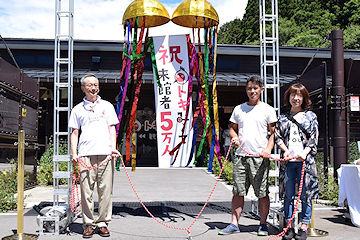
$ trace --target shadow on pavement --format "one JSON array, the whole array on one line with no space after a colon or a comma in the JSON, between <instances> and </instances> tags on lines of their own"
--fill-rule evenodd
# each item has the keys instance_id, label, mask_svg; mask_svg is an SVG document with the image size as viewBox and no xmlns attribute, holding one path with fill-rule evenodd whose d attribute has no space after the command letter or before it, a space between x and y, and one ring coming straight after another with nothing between
<instances>
[{"instance_id":1,"label":"shadow on pavement","mask_svg":"<svg viewBox=\"0 0 360 240\"><path fill-rule=\"evenodd\" d=\"M344 209L341 209L337 210L333 210L334 213L333 213L331 218L327 217L323 218L333 223L340 224L344 224L348 226L354 226L354 227L356 226L352 224L351 219L347 218L344 217L345 210Z\"/></svg>"}]
</instances>

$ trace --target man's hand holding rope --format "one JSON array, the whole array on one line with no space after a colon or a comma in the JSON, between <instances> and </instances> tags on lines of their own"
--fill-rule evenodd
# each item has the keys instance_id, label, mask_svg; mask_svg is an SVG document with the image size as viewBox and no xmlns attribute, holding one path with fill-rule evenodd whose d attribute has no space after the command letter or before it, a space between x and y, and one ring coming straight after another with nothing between
<instances>
[{"instance_id":1,"label":"man's hand holding rope","mask_svg":"<svg viewBox=\"0 0 360 240\"><path fill-rule=\"evenodd\" d=\"M116 159L120 157L121 156L120 152L116 149L112 149L111 156L111 157Z\"/></svg>"},{"instance_id":2,"label":"man's hand holding rope","mask_svg":"<svg viewBox=\"0 0 360 240\"><path fill-rule=\"evenodd\" d=\"M263 158L270 158L271 154L271 149L266 148L261 152L260 156Z\"/></svg>"},{"instance_id":3,"label":"man's hand holding rope","mask_svg":"<svg viewBox=\"0 0 360 240\"><path fill-rule=\"evenodd\" d=\"M73 165L76 165L78 162L78 158L79 158L77 154L72 154L72 161Z\"/></svg>"},{"instance_id":4,"label":"man's hand holding rope","mask_svg":"<svg viewBox=\"0 0 360 240\"><path fill-rule=\"evenodd\" d=\"M236 145L238 148L240 145L240 141L239 137L233 137L231 140L232 145Z\"/></svg>"}]
</instances>

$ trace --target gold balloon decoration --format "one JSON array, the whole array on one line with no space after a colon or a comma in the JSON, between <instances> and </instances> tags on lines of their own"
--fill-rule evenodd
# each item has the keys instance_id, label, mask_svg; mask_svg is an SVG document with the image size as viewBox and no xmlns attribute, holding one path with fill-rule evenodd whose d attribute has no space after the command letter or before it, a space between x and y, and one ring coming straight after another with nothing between
<instances>
[{"instance_id":1,"label":"gold balloon decoration","mask_svg":"<svg viewBox=\"0 0 360 240\"><path fill-rule=\"evenodd\" d=\"M194 64L199 68L194 71L199 73L201 81L201 85L200 87L202 96L198 104L201 108L204 129L203 130L202 137L196 155L196 161L200 156L204 147L205 152L209 152L208 166L208 171L212 171L212 166L213 158L216 157L222 167L219 138L219 119L216 82L217 36L217 30L219 22L219 17L213 6L207 0L184 0L176 9L173 14L171 20L176 24L185 27L192 28L193 36L193 44L192 48L194 52L196 50L194 42L196 42L195 34L195 29L197 29L197 40L199 48L197 54L193 55L192 60L198 63ZM213 74L212 83L210 82L209 75L212 70ZM201 43L200 38L201 35L204 35L203 44ZM204 34L200 34L201 29L204 29Z\"/></svg>"},{"instance_id":2,"label":"gold balloon decoration","mask_svg":"<svg viewBox=\"0 0 360 240\"><path fill-rule=\"evenodd\" d=\"M171 20L176 24L185 27L195 28L200 27L200 28L207 27L212 27L218 25L219 21L219 17L216 11L212 5L208 1L204 0L185 0L178 6L174 12Z\"/></svg>"},{"instance_id":3,"label":"gold balloon decoration","mask_svg":"<svg viewBox=\"0 0 360 240\"><path fill-rule=\"evenodd\" d=\"M164 24L170 21L170 17L167 11L163 5L159 1L155 0L134 0L128 7L125 12L123 16L123 25L125 25L127 20L133 20L130 27L134 26L135 17L139 17L139 26L142 26L142 22L145 16L145 27L147 28L159 26Z\"/></svg>"},{"instance_id":4,"label":"gold balloon decoration","mask_svg":"<svg viewBox=\"0 0 360 240\"><path fill-rule=\"evenodd\" d=\"M212 167L212 163L214 156L222 167L219 138L218 104L217 100L216 77L217 33L219 21L219 17L213 6L207 0L184 0L175 10L171 20L176 24L185 27L192 28L192 39L188 37L188 45L191 62L190 67L190 71L192 78L196 78L198 83L197 92L198 99L196 105L201 113L201 119L203 127L202 134L202 138L199 147L196 151L196 159L199 159L203 149L209 153L209 171ZM136 152L136 140L134 136L137 107L140 91L145 58L148 48L150 48L152 62L157 81L160 86L156 64L154 45L151 37L148 37L149 28L162 25L170 21L169 14L163 5L157 0L134 0L127 8L123 16L122 22L124 27L124 47L122 69L120 75L120 83L117 107L118 118L120 123L116 129L119 144L123 144L123 140L125 136L126 166L131 160L134 171L136 164L136 154L130 154L130 147L133 153ZM193 124L193 133L185 133L185 127L182 131L183 136L193 135L196 140L197 130L196 124ZM174 154L177 150L178 146L185 142L185 137L171 152ZM128 97L130 104L126 105L127 110L124 111L125 101ZM200 40L200 35L204 35L203 45ZM192 84L189 84L189 92L192 92ZM209 75L212 70L213 76L211 80ZM193 141L192 154L193 154L195 144ZM175 162L177 154L175 155L172 165ZM192 157L188 160L188 165L191 161ZM197 32L197 38L195 38L195 32ZM195 42L199 43L197 48ZM116 165L119 167L119 160ZM204 30L204 34L199 33ZM120 145L118 149L123 149Z\"/></svg>"},{"instance_id":5,"label":"gold balloon decoration","mask_svg":"<svg viewBox=\"0 0 360 240\"><path fill-rule=\"evenodd\" d=\"M163 5L158 0L135 0L126 8L122 21L124 28L124 47L122 65L122 69L120 75L120 90L118 95L117 106L116 110L120 124L116 125L116 132L119 145L119 149L122 149L123 140L125 136L126 165L131 161L132 171L135 171L136 163L136 150L135 127L136 115L141 86L145 60L147 51L149 47L153 50L153 45L152 38L149 37L149 28L162 25L170 21L169 14ZM124 106L126 98L130 99L131 104L126 105L127 111ZM115 167L119 168L120 162L118 159Z\"/></svg>"}]
</instances>

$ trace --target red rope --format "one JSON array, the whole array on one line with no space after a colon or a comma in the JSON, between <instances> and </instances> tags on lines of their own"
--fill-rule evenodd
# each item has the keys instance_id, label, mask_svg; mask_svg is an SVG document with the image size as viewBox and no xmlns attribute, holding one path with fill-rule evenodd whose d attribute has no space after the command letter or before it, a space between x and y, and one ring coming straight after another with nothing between
<instances>
[{"instance_id":1,"label":"red rope","mask_svg":"<svg viewBox=\"0 0 360 240\"><path fill-rule=\"evenodd\" d=\"M84 162L83 162L82 158L77 158L78 162L78 164L74 164L73 167L73 173L72 180L73 178L70 200L70 209L72 213L77 214L82 210L81 201L80 202L79 191L77 185L77 183L80 178L80 170L79 165L89 170L93 170L99 168L105 164L112 158L110 154L109 156L102 161L98 166L92 167L94 166L89 166ZM76 206L76 196L79 204L79 208L77 211L75 210Z\"/></svg>"},{"instance_id":2,"label":"red rope","mask_svg":"<svg viewBox=\"0 0 360 240\"><path fill-rule=\"evenodd\" d=\"M122 156L120 156L125 172L131 187L135 194L138 200L145 210L155 221L164 226L171 229L185 231L187 232L190 237L190 230L192 226L193 226L200 216L208 203L211 197L214 192L224 168L231 149L231 144L230 146L225 159L224 163L218 176L214 186L207 199L202 208L196 217L190 225L186 228L177 227L171 226L165 223L164 223L156 218L145 205L140 198L136 190L135 189L133 184L129 176L125 166L123 160Z\"/></svg>"},{"instance_id":3,"label":"red rope","mask_svg":"<svg viewBox=\"0 0 360 240\"><path fill-rule=\"evenodd\" d=\"M286 231L287 232L291 225L291 223L294 218L296 214L302 191L303 185L304 176L305 170L305 161L304 159L302 166L301 178L299 186L298 196L296 202L296 203L292 216L287 225L285 229L280 233L276 235L272 235L268 236L268 239L277 239L285 235ZM277 161L287 161L292 159L297 158L296 156L288 159L282 159L271 157L268 158ZM248 156L256 156L260 157L262 155L258 154L252 154L248 152L243 148L240 146L239 146L246 154Z\"/></svg>"},{"instance_id":4,"label":"red rope","mask_svg":"<svg viewBox=\"0 0 360 240\"><path fill-rule=\"evenodd\" d=\"M72 179L73 179L71 192L70 203L70 209L73 214L77 214L81 211L82 207L81 205L81 201L79 201L79 208L77 211L75 210L76 206L76 196L78 200L80 199L79 195L79 191L77 187L77 183L80 178L80 172L77 164L75 165L74 163L73 168L73 174ZM78 171L78 176L77 174Z\"/></svg>"},{"instance_id":5,"label":"red rope","mask_svg":"<svg viewBox=\"0 0 360 240\"><path fill-rule=\"evenodd\" d=\"M276 235L271 235L267 238L270 239L277 239L285 235L286 231L287 232L291 225L291 223L295 216L297 211L299 201L301 196L303 185L304 176L305 170L305 161L303 161L301 174L301 178L299 186L298 196L296 202L295 208L293 212L292 216L287 225L285 229L280 233Z\"/></svg>"},{"instance_id":6,"label":"red rope","mask_svg":"<svg viewBox=\"0 0 360 240\"><path fill-rule=\"evenodd\" d=\"M120 154L120 158L126 175L128 179L130 185L138 200L146 212L157 222L167 228L176 230L185 231L187 232L189 236L191 235L190 230L202 213L207 205L217 186L231 150L232 144L231 143L220 171L216 181L207 199L202 208L196 217L193 221L187 228L177 227L172 226L165 223L157 219L150 211L145 205L142 201L134 186L126 169L122 156ZM112 158L109 156L104 160L102 161L100 165L96 166L97 167L88 166L83 162L81 158L78 159L77 170L79 171L78 178L76 175L76 170L74 164L73 181L70 204L71 204L70 209L75 215L81 211L81 204L79 200L80 206L78 211L75 211L75 193L79 199L79 195L77 186L77 182L80 177L79 164L85 168L89 170L97 169L108 162ZM295 216L300 198L302 190L303 184L303 180L305 169L305 160L303 163L302 170L301 179L299 187L299 193L297 199L295 208L291 218L286 228L282 232L277 235L270 235L267 239L275 239L279 238L284 235L290 227L290 225ZM240 146L241 149L249 156L260 156L260 154L253 154L249 153ZM278 161L286 161L291 159L281 159L270 157L272 159Z\"/></svg>"}]
</instances>

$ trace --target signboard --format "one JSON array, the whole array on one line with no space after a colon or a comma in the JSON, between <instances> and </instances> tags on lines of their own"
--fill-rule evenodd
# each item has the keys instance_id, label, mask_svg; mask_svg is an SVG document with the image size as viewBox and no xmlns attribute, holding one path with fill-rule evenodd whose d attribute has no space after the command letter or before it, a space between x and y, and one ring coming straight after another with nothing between
<instances>
[{"instance_id":1,"label":"signboard","mask_svg":"<svg viewBox=\"0 0 360 240\"><path fill-rule=\"evenodd\" d=\"M359 96L350 96L350 110L353 111L359 111Z\"/></svg>"},{"instance_id":2,"label":"signboard","mask_svg":"<svg viewBox=\"0 0 360 240\"><path fill-rule=\"evenodd\" d=\"M183 136L182 131L185 121L188 96L188 87L189 61L186 35L172 35L170 36L161 36L153 37L156 57L157 68L161 85L161 89L157 84L156 78L154 82L156 114L157 137L158 155L158 165L160 168L175 167L182 167L186 165L189 159L189 155L191 151L192 138L192 134L190 134L192 118L192 105L190 100L189 112L185 128L184 135L188 135L184 144L181 145L177 158L174 164L172 165L175 155L170 156L169 152L181 141Z\"/></svg>"}]
</instances>

